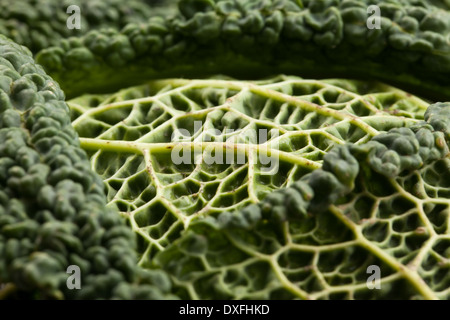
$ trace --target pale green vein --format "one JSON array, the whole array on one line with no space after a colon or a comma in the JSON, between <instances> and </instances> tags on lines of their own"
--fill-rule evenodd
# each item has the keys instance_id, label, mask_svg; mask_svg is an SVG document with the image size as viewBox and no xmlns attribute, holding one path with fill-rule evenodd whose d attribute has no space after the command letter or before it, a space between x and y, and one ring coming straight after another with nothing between
<instances>
[{"instance_id":1,"label":"pale green vein","mask_svg":"<svg viewBox=\"0 0 450 320\"><path fill-rule=\"evenodd\" d=\"M362 230L360 226L356 225L335 206L333 205L328 209L352 231L358 241L359 245L376 255L404 277L425 299L432 300L438 299L435 294L419 275L416 271L411 269L407 266L403 265L392 256L387 253L370 241L362 235Z\"/></svg>"},{"instance_id":2,"label":"pale green vein","mask_svg":"<svg viewBox=\"0 0 450 320\"><path fill-rule=\"evenodd\" d=\"M364 283L332 286L327 285L327 289L316 293L312 293L311 296L314 299L318 299L326 296L332 293L343 292L354 292L359 289L367 289L367 285L366 282L362 282ZM399 279L401 276L398 272L380 279L380 285L382 286Z\"/></svg>"},{"instance_id":3,"label":"pale green vein","mask_svg":"<svg viewBox=\"0 0 450 320\"><path fill-rule=\"evenodd\" d=\"M270 157L278 157L279 160L298 165L311 169L311 170L320 168L322 166L318 162L312 161L308 159L282 151L268 148L263 145L255 145L239 143L234 144L226 142L184 142L162 143L148 143L128 141L106 140L87 138L80 138L80 144L83 149L110 151L128 153L141 153L145 150L148 150L153 153L158 153L171 152L177 146L188 149L193 150L198 147L202 152L206 148L214 148L226 150L233 150L239 153L243 153L247 155L249 151L256 151L258 154L263 153Z\"/></svg>"},{"instance_id":4,"label":"pale green vein","mask_svg":"<svg viewBox=\"0 0 450 320\"><path fill-rule=\"evenodd\" d=\"M310 299L309 294L300 288L294 285L286 276L279 267L276 256L272 255L266 255L258 252L254 250L246 244L236 240L233 236L227 233L229 241L236 247L249 255L257 258L260 260L265 261L269 263L275 275L285 289L289 291L295 295L303 299Z\"/></svg>"},{"instance_id":5,"label":"pale green vein","mask_svg":"<svg viewBox=\"0 0 450 320\"><path fill-rule=\"evenodd\" d=\"M146 168L148 173L156 187L157 193L160 201L161 201L168 211L175 215L177 219L183 222L185 228L189 227L188 226L188 222L185 215L171 202L167 199L161 194L163 188L156 175L153 166L151 158L151 153L150 149L143 149L141 150L144 155L146 164Z\"/></svg>"}]
</instances>

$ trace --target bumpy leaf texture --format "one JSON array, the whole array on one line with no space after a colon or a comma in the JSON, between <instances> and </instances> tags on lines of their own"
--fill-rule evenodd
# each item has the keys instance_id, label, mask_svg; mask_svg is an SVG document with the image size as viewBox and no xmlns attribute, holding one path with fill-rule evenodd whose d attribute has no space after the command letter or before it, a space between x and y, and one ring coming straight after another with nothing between
<instances>
[{"instance_id":1,"label":"bumpy leaf texture","mask_svg":"<svg viewBox=\"0 0 450 320\"><path fill-rule=\"evenodd\" d=\"M132 23L120 30L92 30L81 37L64 39L57 45L40 51L36 57L37 61L61 86L67 96L74 97L86 93L111 92L150 80L171 77L206 77L215 74L224 74L241 79L258 79L282 73L310 78L345 78L376 79L432 99L449 101L450 97L450 45L447 39L450 33L450 12L433 5L432 1L382 0L322 0L275 0L271 1L247 0L182 0L178 2L179 13L169 17L154 17L143 23ZM368 6L375 4L380 8L380 29L367 28ZM441 0L441 8L446 6Z\"/></svg>"},{"instance_id":2,"label":"bumpy leaf texture","mask_svg":"<svg viewBox=\"0 0 450 320\"><path fill-rule=\"evenodd\" d=\"M92 167L106 182L108 206L116 206L138 236L139 264L145 268L163 269L170 274L175 286L174 292L182 298L221 299L326 299L405 298L448 299L450 295L449 258L450 162L448 156L448 104L436 104L427 109L428 103L397 89L378 83L335 79L320 81L281 76L264 81L246 82L225 78L198 80L169 79L153 81L141 86L106 95L86 95L69 101L73 126L80 136L81 146L88 151ZM368 288L366 283L373 264L381 270L380 290Z\"/></svg>"},{"instance_id":3,"label":"bumpy leaf texture","mask_svg":"<svg viewBox=\"0 0 450 320\"><path fill-rule=\"evenodd\" d=\"M146 21L150 16L161 15L164 11L167 15L170 11L169 1L162 2L133 0L125 2L116 0L66 0L62 1L48 0L29 0L9 1L0 1L0 33L10 38L17 43L25 46L35 53L52 45L56 45L63 39L82 35L90 31L101 28L120 29L129 23L133 22L137 23ZM69 25L76 21L68 18L75 17L73 9L67 11L70 6L77 6L79 10L79 26L75 28L68 28L67 24L69 19Z\"/></svg>"},{"instance_id":4,"label":"bumpy leaf texture","mask_svg":"<svg viewBox=\"0 0 450 320\"><path fill-rule=\"evenodd\" d=\"M33 60L30 51L0 35L0 256L0 299L16 298L31 299L60 299L64 298L81 299L140 298L175 298L164 294L170 290L170 281L161 271L141 273L136 264L137 258L134 248L134 235L117 213L105 207L106 199L103 189L103 181L90 168L90 163L85 153L80 147L77 134L71 125L69 111L60 88ZM84 277L82 290L70 290L67 285L67 270L70 265L77 265Z\"/></svg>"}]
</instances>

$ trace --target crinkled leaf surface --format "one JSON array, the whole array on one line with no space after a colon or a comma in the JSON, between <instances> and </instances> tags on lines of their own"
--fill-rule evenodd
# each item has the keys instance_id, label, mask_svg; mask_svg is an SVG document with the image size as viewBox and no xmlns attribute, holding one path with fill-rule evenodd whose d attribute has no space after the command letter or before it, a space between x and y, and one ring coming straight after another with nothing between
<instances>
[{"instance_id":1,"label":"crinkled leaf surface","mask_svg":"<svg viewBox=\"0 0 450 320\"><path fill-rule=\"evenodd\" d=\"M244 82L227 79L187 80L178 79L160 80L109 95L86 95L70 101L73 125L79 134L82 147L88 151L93 169L104 179L110 206L117 206L139 236L140 264L151 268L162 267L171 273L181 296L187 298L389 298L407 297L444 298L448 296L449 279L442 281L448 270L449 177L438 172L450 172L448 159L438 161L408 175L390 179L368 170L361 170L354 190L327 211L302 220L273 225L264 220L252 231L221 227L214 219L220 212L236 210L259 201L275 190L288 186L306 174L321 167L323 156L335 145L350 143L362 145L381 132L396 127L410 126L422 119L428 103L401 91L378 83L343 80L320 81L281 76L267 81ZM379 265L382 272L382 290L368 290L366 284L368 265ZM173 157L176 148L182 148L190 156L177 165ZM268 172L264 156L278 160L276 170Z\"/></svg>"},{"instance_id":2,"label":"crinkled leaf surface","mask_svg":"<svg viewBox=\"0 0 450 320\"><path fill-rule=\"evenodd\" d=\"M209 219L195 222L183 236L157 257L159 263L173 275L185 298L218 299L296 299L450 299L449 251L450 243L449 227L450 207L450 162L448 158L435 162L419 170L393 180L365 169L359 174L354 191L327 211L295 221L287 221L279 224L262 220L251 230L237 226L229 228L223 225L219 219ZM381 278L378 289L368 289L367 281L375 270L371 268L379 268Z\"/></svg>"}]
</instances>

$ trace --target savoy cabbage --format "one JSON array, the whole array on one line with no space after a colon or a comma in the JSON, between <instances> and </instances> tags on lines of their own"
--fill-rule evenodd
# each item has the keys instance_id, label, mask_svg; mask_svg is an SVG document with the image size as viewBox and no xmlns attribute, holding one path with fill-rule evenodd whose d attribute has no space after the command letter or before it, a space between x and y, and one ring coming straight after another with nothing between
<instances>
[{"instance_id":1,"label":"savoy cabbage","mask_svg":"<svg viewBox=\"0 0 450 320\"><path fill-rule=\"evenodd\" d=\"M0 147L0 298L73 299L450 299L450 101L450 80L449 5L438 1L414 0L353 1L349 0L232 0L133 1L129 7L117 0L91 1L78 0L87 28L70 33L65 27L64 4L50 0L23 0L11 5L0 0ZM79 266L83 277L81 290L72 290L67 286L68 266ZM380 29L367 28L367 7L376 3L381 8Z\"/></svg>"},{"instance_id":2,"label":"savoy cabbage","mask_svg":"<svg viewBox=\"0 0 450 320\"><path fill-rule=\"evenodd\" d=\"M194 299L353 298L448 298L450 282L448 275L448 223L450 188L448 148L443 132L430 131L423 119L428 106L424 101L397 89L376 83L345 80L306 80L294 77L280 76L269 80L253 82L224 79L187 80L179 79L158 80L109 95L87 95L68 101L72 114L72 124L80 137L80 143L90 156L92 169L100 175L107 185L108 206L117 207L138 236L139 265L145 268L162 268L170 274L179 297ZM366 285L368 267L373 265L381 269L381 290L370 290ZM266 172L260 157L261 151L278 159L276 171ZM335 176L323 177L317 174L325 164ZM344 191L328 180L335 177L344 182ZM448 116L449 105L435 107L443 116ZM175 157L184 152L190 155L177 162ZM255 133L269 132L265 140ZM182 142L176 133L184 131ZM246 160L238 162L240 153Z\"/></svg>"}]
</instances>

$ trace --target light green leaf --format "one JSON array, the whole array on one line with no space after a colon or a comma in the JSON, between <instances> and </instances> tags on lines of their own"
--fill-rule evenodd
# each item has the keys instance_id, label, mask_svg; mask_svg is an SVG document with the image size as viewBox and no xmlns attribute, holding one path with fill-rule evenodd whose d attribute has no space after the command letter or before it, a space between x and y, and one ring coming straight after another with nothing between
<instances>
[{"instance_id":1,"label":"light green leaf","mask_svg":"<svg viewBox=\"0 0 450 320\"><path fill-rule=\"evenodd\" d=\"M164 250L189 230L192 223L225 211L233 211L258 202L273 191L289 186L305 175L321 167L324 155L334 146L349 143L362 145L381 132L397 127L409 126L422 120L427 103L402 91L378 83L343 80L306 80L295 77L280 76L266 81L247 82L230 79L185 80L181 79L158 80L109 95L85 95L68 102L72 112L72 124L80 136L81 146L88 151L93 168L105 181L110 206L117 206L139 237L140 265L152 267L155 255ZM279 257L261 260L256 248L249 247L233 259L245 261L242 266L265 265L261 270L271 270L278 281L277 287L289 287L288 292L299 297L306 297L285 274L282 278L284 267L273 264L284 255L297 254L296 246L276 244L278 240L270 238L271 230L266 236L275 246L264 246L264 250L273 250L280 246ZM336 251L324 248L323 252L344 252L361 246L351 231L346 231L333 240L325 240L323 244L336 243ZM189 153L190 164L174 164L174 150L183 146ZM279 165L270 175L264 171L270 165L261 163L264 154ZM323 223L345 231L347 226L336 217ZM233 291L230 297L259 297L245 290L241 294ZM312 258L317 259L322 249L307 249ZM272 280L264 279L262 291L272 287ZM287 230L301 226L285 225L285 236L291 234ZM174 136L181 137L177 132L184 133L184 141L175 141ZM196 293L191 289L190 297L203 297L202 293ZM314 295L320 297L331 293L325 290ZM267 134L267 139L258 134L262 128ZM313 231L318 225L311 224L309 228ZM254 256L250 261L240 257ZM223 150L223 155L211 160ZM227 159L227 151L233 156ZM218 164L220 158L224 164Z\"/></svg>"}]
</instances>

